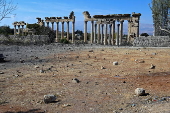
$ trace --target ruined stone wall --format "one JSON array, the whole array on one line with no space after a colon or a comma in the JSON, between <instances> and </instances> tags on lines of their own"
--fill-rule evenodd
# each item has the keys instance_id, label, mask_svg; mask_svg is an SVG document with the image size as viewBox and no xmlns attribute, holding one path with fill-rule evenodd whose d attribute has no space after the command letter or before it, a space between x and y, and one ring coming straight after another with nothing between
<instances>
[{"instance_id":1,"label":"ruined stone wall","mask_svg":"<svg viewBox=\"0 0 170 113\"><path fill-rule=\"evenodd\" d=\"M135 37L133 42L133 46L138 47L170 47L170 37L168 36L149 36L147 37L142 36L138 37Z\"/></svg>"},{"instance_id":2,"label":"ruined stone wall","mask_svg":"<svg viewBox=\"0 0 170 113\"><path fill-rule=\"evenodd\" d=\"M6 43L10 42L8 43L17 43L17 42L25 44L34 43L38 44L41 43L39 44L45 43L49 43L50 41L50 39L48 35L33 35L21 36L9 35L9 37L5 37L4 35L0 35L0 43L6 42Z\"/></svg>"}]
</instances>

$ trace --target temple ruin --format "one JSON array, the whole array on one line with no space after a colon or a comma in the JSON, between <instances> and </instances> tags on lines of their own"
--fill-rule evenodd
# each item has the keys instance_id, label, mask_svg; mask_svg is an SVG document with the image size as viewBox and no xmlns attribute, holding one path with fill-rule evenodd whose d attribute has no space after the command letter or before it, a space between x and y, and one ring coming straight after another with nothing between
<instances>
[{"instance_id":1,"label":"temple ruin","mask_svg":"<svg viewBox=\"0 0 170 113\"><path fill-rule=\"evenodd\" d=\"M13 23L14 27L14 35L19 34L25 35L24 34L24 26L27 24L23 21L19 21L21 22L15 22ZM17 33L17 28L15 27L18 27L18 31ZM20 28L21 25L22 28ZM21 32L22 32L22 33L21 34Z\"/></svg>"},{"instance_id":2,"label":"temple ruin","mask_svg":"<svg viewBox=\"0 0 170 113\"><path fill-rule=\"evenodd\" d=\"M87 22L90 21L91 21L91 32L90 43L97 43L107 45L118 45L118 46L122 44L123 32L123 23L126 19L128 22L128 42L130 42L132 37L138 37L139 35L139 21L141 14L139 13L126 14L121 14L103 15L95 15L94 14L93 19L90 15L88 11L85 11L83 12L84 16L84 42L87 43ZM114 38L115 33L116 23L117 21L117 29L116 42ZM109 29L108 28L109 25ZM109 34L108 32L109 31Z\"/></svg>"},{"instance_id":3,"label":"temple ruin","mask_svg":"<svg viewBox=\"0 0 170 113\"><path fill-rule=\"evenodd\" d=\"M69 22L72 22L72 43L74 43L75 35L74 31L75 33L75 19L74 12L72 11L69 16L69 17L64 16L64 18L60 17L45 17L45 21L41 19L42 18L37 18L38 20L38 24L41 26L45 26L45 22L47 22L46 23L47 27L49 27L49 23L53 24L52 25L52 30L54 30L54 23L56 23L56 42L60 41L59 40L59 22L60 22L62 23L61 38L64 38L64 24L66 21L67 25L67 38L69 41Z\"/></svg>"}]
</instances>

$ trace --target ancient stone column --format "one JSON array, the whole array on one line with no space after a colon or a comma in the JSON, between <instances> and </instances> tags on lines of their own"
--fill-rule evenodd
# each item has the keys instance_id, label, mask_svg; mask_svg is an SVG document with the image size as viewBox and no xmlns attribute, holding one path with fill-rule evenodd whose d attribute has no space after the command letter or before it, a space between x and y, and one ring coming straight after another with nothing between
<instances>
[{"instance_id":1,"label":"ancient stone column","mask_svg":"<svg viewBox=\"0 0 170 113\"><path fill-rule=\"evenodd\" d=\"M115 31L115 21L113 21L112 24L112 45L115 45L114 41Z\"/></svg>"},{"instance_id":2,"label":"ancient stone column","mask_svg":"<svg viewBox=\"0 0 170 113\"><path fill-rule=\"evenodd\" d=\"M58 36L59 32L58 34L59 30L59 22L56 22L56 42L60 41L59 40Z\"/></svg>"},{"instance_id":3,"label":"ancient stone column","mask_svg":"<svg viewBox=\"0 0 170 113\"><path fill-rule=\"evenodd\" d=\"M62 30L61 37L63 40L64 36L64 22L62 22Z\"/></svg>"},{"instance_id":4,"label":"ancient stone column","mask_svg":"<svg viewBox=\"0 0 170 113\"><path fill-rule=\"evenodd\" d=\"M96 36L97 28L97 24L95 24L94 27L94 43L96 43Z\"/></svg>"},{"instance_id":5,"label":"ancient stone column","mask_svg":"<svg viewBox=\"0 0 170 113\"><path fill-rule=\"evenodd\" d=\"M100 24L98 24L98 37L97 35L98 38L97 43L100 44L101 35L100 34Z\"/></svg>"},{"instance_id":6,"label":"ancient stone column","mask_svg":"<svg viewBox=\"0 0 170 113\"><path fill-rule=\"evenodd\" d=\"M84 41L86 44L87 40L87 21L84 21Z\"/></svg>"},{"instance_id":7,"label":"ancient stone column","mask_svg":"<svg viewBox=\"0 0 170 113\"><path fill-rule=\"evenodd\" d=\"M16 25L14 25L14 35L16 35Z\"/></svg>"},{"instance_id":8,"label":"ancient stone column","mask_svg":"<svg viewBox=\"0 0 170 113\"><path fill-rule=\"evenodd\" d=\"M117 34L116 41L116 45L119 46L119 30L120 24L117 24Z\"/></svg>"},{"instance_id":9,"label":"ancient stone column","mask_svg":"<svg viewBox=\"0 0 170 113\"><path fill-rule=\"evenodd\" d=\"M128 20L128 37L127 42L129 43L131 39L130 40L131 30L131 20Z\"/></svg>"},{"instance_id":10,"label":"ancient stone column","mask_svg":"<svg viewBox=\"0 0 170 113\"><path fill-rule=\"evenodd\" d=\"M54 29L54 22L51 22L52 26L52 32Z\"/></svg>"},{"instance_id":11,"label":"ancient stone column","mask_svg":"<svg viewBox=\"0 0 170 113\"><path fill-rule=\"evenodd\" d=\"M124 20L121 20L120 23L120 32L119 45L123 44L122 43L123 33L123 24Z\"/></svg>"},{"instance_id":12,"label":"ancient stone column","mask_svg":"<svg viewBox=\"0 0 170 113\"><path fill-rule=\"evenodd\" d=\"M111 45L111 30L112 26L111 28L112 24L110 24L109 27L109 34L108 45Z\"/></svg>"},{"instance_id":13,"label":"ancient stone column","mask_svg":"<svg viewBox=\"0 0 170 113\"><path fill-rule=\"evenodd\" d=\"M67 23L67 40L69 40L69 20Z\"/></svg>"},{"instance_id":14,"label":"ancient stone column","mask_svg":"<svg viewBox=\"0 0 170 113\"><path fill-rule=\"evenodd\" d=\"M105 30L104 41L104 45L107 45L107 26L109 25L105 24Z\"/></svg>"},{"instance_id":15,"label":"ancient stone column","mask_svg":"<svg viewBox=\"0 0 170 113\"><path fill-rule=\"evenodd\" d=\"M91 21L91 43L93 43L94 31L94 21Z\"/></svg>"},{"instance_id":16,"label":"ancient stone column","mask_svg":"<svg viewBox=\"0 0 170 113\"><path fill-rule=\"evenodd\" d=\"M104 33L103 32L104 28L103 30L104 26L102 23L101 28L101 44L103 44Z\"/></svg>"},{"instance_id":17,"label":"ancient stone column","mask_svg":"<svg viewBox=\"0 0 170 113\"><path fill-rule=\"evenodd\" d=\"M74 43L75 35L75 22L72 22L72 43Z\"/></svg>"},{"instance_id":18,"label":"ancient stone column","mask_svg":"<svg viewBox=\"0 0 170 113\"><path fill-rule=\"evenodd\" d=\"M49 22L45 22L47 23L47 27L49 27Z\"/></svg>"},{"instance_id":19,"label":"ancient stone column","mask_svg":"<svg viewBox=\"0 0 170 113\"><path fill-rule=\"evenodd\" d=\"M18 34L20 34L20 25L18 25Z\"/></svg>"},{"instance_id":20,"label":"ancient stone column","mask_svg":"<svg viewBox=\"0 0 170 113\"><path fill-rule=\"evenodd\" d=\"M22 36L24 36L24 25L22 25Z\"/></svg>"}]
</instances>

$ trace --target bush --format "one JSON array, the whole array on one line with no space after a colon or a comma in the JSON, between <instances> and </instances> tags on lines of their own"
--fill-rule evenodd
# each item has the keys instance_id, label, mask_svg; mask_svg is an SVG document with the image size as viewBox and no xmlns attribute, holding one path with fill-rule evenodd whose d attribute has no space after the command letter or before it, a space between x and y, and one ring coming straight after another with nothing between
<instances>
[{"instance_id":1,"label":"bush","mask_svg":"<svg viewBox=\"0 0 170 113\"><path fill-rule=\"evenodd\" d=\"M62 39L60 39L60 43L67 44L71 43L65 38Z\"/></svg>"}]
</instances>

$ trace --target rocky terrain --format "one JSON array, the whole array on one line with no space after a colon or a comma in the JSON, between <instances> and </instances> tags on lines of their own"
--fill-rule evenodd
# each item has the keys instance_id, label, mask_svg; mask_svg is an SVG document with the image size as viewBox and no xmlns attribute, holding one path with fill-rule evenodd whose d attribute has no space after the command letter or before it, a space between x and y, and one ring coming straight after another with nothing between
<instances>
[{"instance_id":1,"label":"rocky terrain","mask_svg":"<svg viewBox=\"0 0 170 113\"><path fill-rule=\"evenodd\" d=\"M55 44L39 46L32 46L0 45L0 54L2 54L6 57L4 62L0 62L0 113L136 113L169 113L170 111L170 56L170 48L145 48L125 47L107 46L86 44L76 45L64 45L56 43ZM53 95L57 98L54 102L44 103L44 95ZM141 88L145 89L145 95L141 96L137 96L135 93L135 88Z\"/></svg>"}]
</instances>

